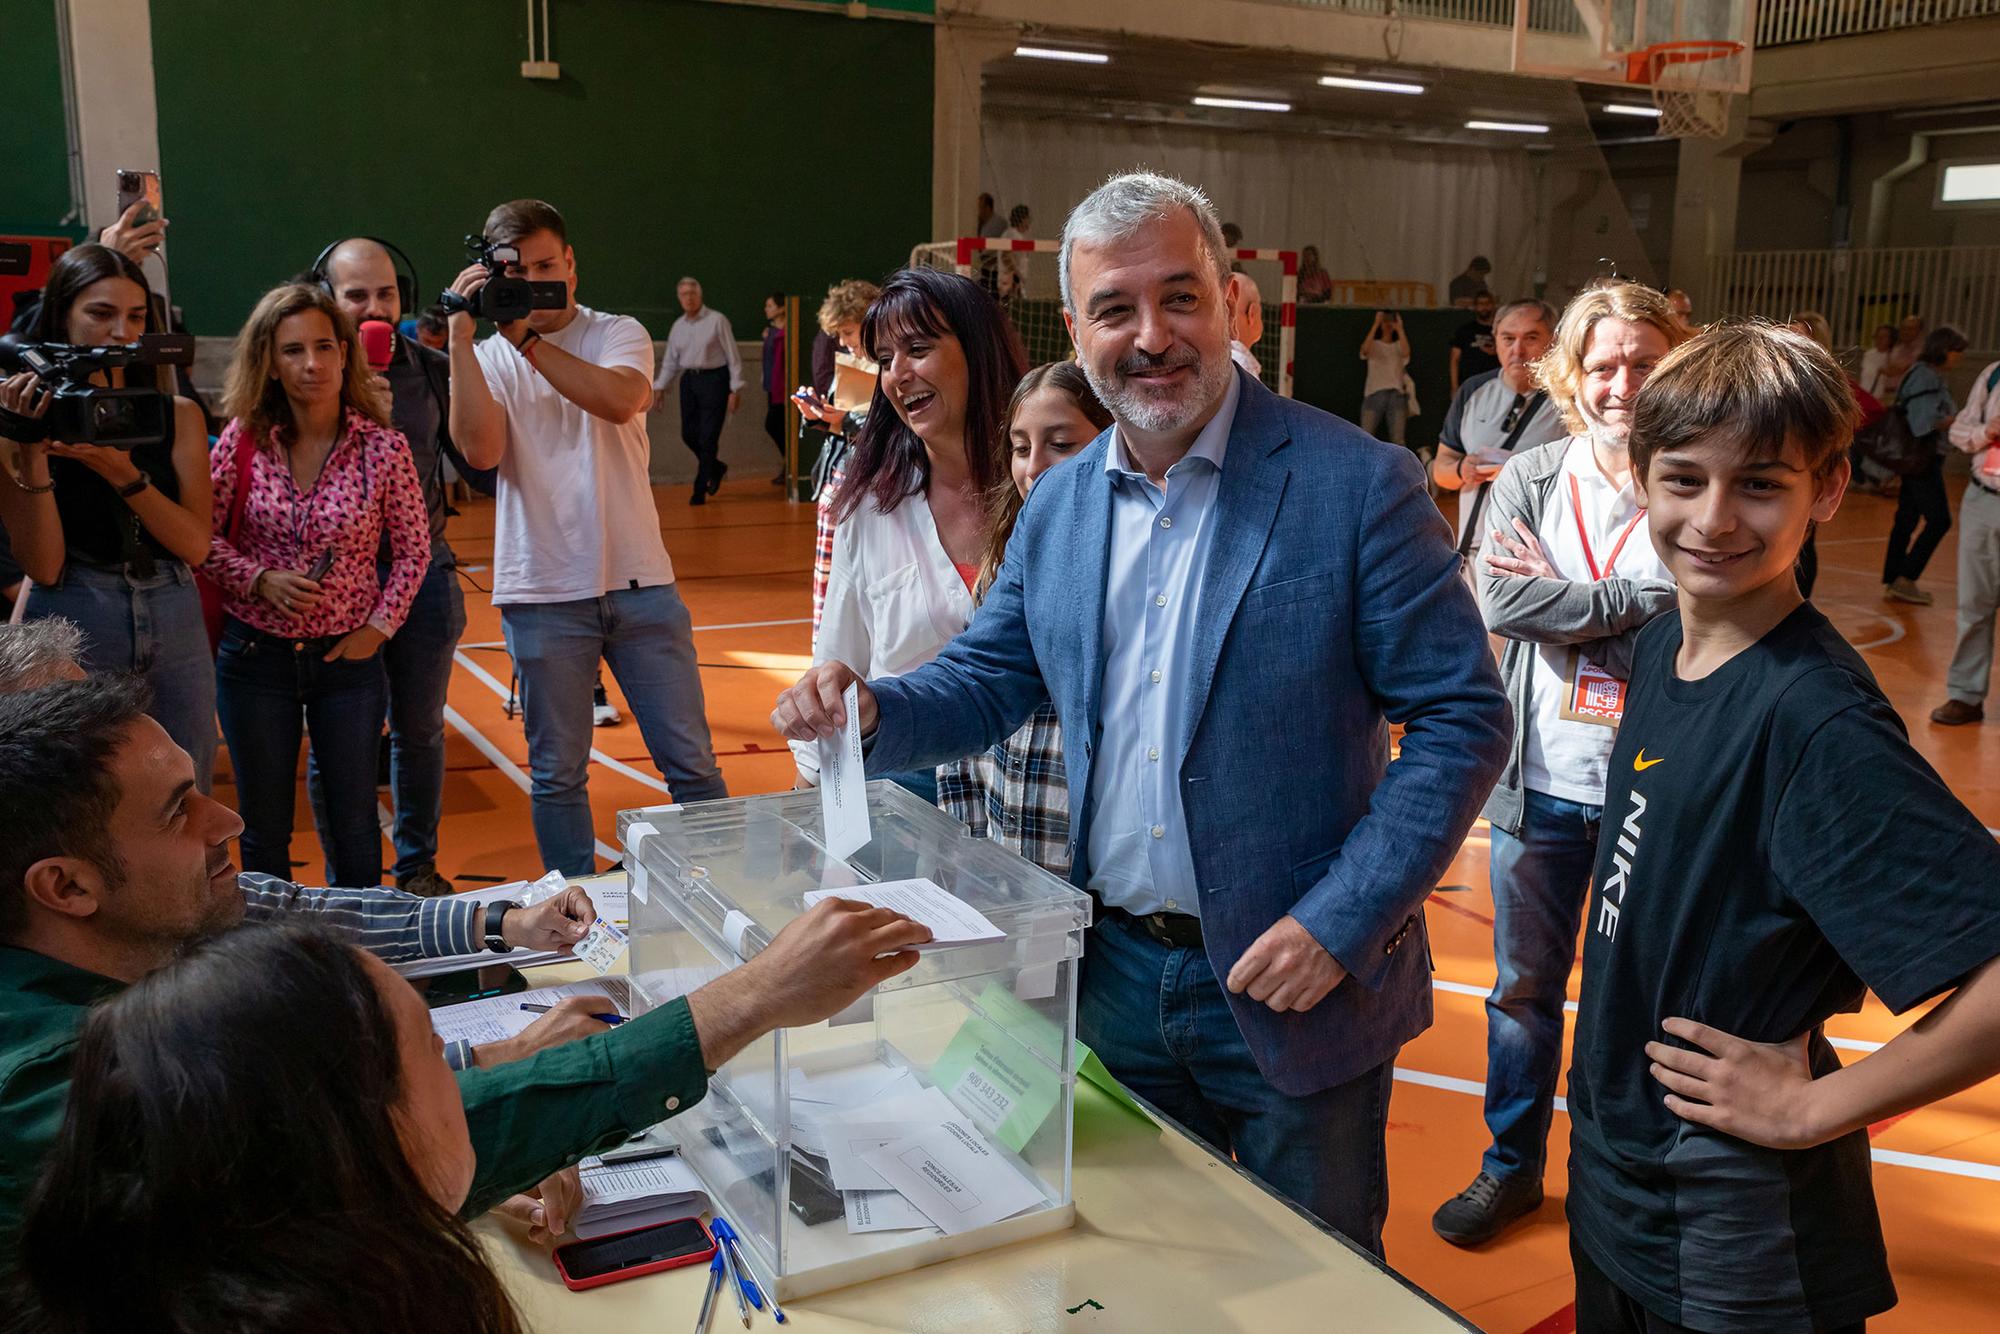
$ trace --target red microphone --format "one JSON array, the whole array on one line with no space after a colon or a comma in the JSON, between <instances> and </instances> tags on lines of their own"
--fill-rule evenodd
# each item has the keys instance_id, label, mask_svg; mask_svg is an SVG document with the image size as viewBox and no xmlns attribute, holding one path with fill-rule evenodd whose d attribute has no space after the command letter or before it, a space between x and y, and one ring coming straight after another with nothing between
<instances>
[{"instance_id":1,"label":"red microphone","mask_svg":"<svg viewBox=\"0 0 2000 1334\"><path fill-rule=\"evenodd\" d=\"M377 373L384 373L392 362L395 340L394 327L385 321L375 320L362 321L359 327L359 335L366 359L371 369Z\"/></svg>"}]
</instances>

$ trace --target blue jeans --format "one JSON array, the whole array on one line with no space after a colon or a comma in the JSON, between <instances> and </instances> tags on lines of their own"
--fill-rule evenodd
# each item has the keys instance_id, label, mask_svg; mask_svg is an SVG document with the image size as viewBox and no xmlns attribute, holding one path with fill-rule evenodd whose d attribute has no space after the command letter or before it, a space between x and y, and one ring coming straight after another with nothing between
<instances>
[{"instance_id":1,"label":"blue jeans","mask_svg":"<svg viewBox=\"0 0 2000 1334\"><path fill-rule=\"evenodd\" d=\"M464 601L454 564L448 558L435 560L414 599L402 627L380 650L387 680L394 818L392 840L397 854L392 873L400 880L436 862L445 772L445 730L443 717L454 654L466 624ZM316 824L323 844L331 837L316 752L308 752L308 786Z\"/></svg>"},{"instance_id":2,"label":"blue jeans","mask_svg":"<svg viewBox=\"0 0 2000 1334\"><path fill-rule=\"evenodd\" d=\"M77 624L86 634L83 666L86 671L129 673L143 677L155 696L149 713L193 761L196 782L203 793L211 791L217 749L215 668L198 592L189 568L180 561L161 561L154 576L138 580L127 573L70 562L56 586L33 586L27 595L24 618L63 617Z\"/></svg>"},{"instance_id":3,"label":"blue jeans","mask_svg":"<svg viewBox=\"0 0 2000 1334\"><path fill-rule=\"evenodd\" d=\"M1108 918L1093 926L1083 960L1077 1032L1117 1079L1225 1156L1233 1154L1238 1163L1379 1258L1388 1197L1385 1134L1393 1068L1388 1062L1341 1085L1299 1098L1278 1093L1260 1073L1203 951L1160 945L1127 920Z\"/></svg>"},{"instance_id":4,"label":"blue jeans","mask_svg":"<svg viewBox=\"0 0 2000 1334\"><path fill-rule=\"evenodd\" d=\"M370 888L382 882L382 843L376 814L375 775L386 688L380 653L364 661L322 661L336 639L285 640L259 632L232 617L227 619L216 665L218 707L238 786L238 807L246 828L240 838L242 869L294 879L290 855L302 722L320 763L331 838L325 844L327 885Z\"/></svg>"},{"instance_id":5,"label":"blue jeans","mask_svg":"<svg viewBox=\"0 0 2000 1334\"><path fill-rule=\"evenodd\" d=\"M1500 1179L1539 1180L1543 1174L1556 1085L1560 1074L1566 992L1598 844L1603 809L1528 790L1519 837L1494 827L1490 847L1490 877L1495 908L1494 933L1497 979L1487 1000L1488 1046L1485 1118L1493 1139L1481 1169Z\"/></svg>"},{"instance_id":6,"label":"blue jeans","mask_svg":"<svg viewBox=\"0 0 2000 1334\"><path fill-rule=\"evenodd\" d=\"M501 607L503 633L519 674L521 704L529 750L533 825L544 868L578 876L595 871L594 834L586 784L592 735L593 687L600 658L609 665L637 722L651 758L669 784L674 802L690 803L728 796L713 754L688 612L674 585L614 590L598 598L558 603L506 604Z\"/></svg>"}]
</instances>

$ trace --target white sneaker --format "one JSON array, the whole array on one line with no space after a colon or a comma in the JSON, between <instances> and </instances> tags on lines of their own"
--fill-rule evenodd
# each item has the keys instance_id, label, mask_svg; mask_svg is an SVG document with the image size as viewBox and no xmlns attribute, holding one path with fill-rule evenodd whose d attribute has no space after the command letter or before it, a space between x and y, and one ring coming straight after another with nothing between
<instances>
[{"instance_id":1,"label":"white sneaker","mask_svg":"<svg viewBox=\"0 0 2000 1334\"><path fill-rule=\"evenodd\" d=\"M597 727L604 727L615 726L622 722L622 716L614 706L607 702L595 704L593 708L593 724Z\"/></svg>"}]
</instances>

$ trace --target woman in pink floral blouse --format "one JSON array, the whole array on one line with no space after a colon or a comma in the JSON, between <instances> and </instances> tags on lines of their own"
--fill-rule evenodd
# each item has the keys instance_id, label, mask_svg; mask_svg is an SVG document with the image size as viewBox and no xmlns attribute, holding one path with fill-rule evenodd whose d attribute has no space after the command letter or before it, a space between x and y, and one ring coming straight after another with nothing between
<instances>
[{"instance_id":1,"label":"woman in pink floral blouse","mask_svg":"<svg viewBox=\"0 0 2000 1334\"><path fill-rule=\"evenodd\" d=\"M289 852L302 720L323 777L327 814L326 883L370 887L382 880L382 845L376 818L375 775L387 687L378 649L399 628L429 565L430 541L420 484L406 440L390 427L387 397L374 380L351 322L321 288L290 284L262 298L242 332L226 379L224 407L232 419L212 453L214 540L204 571L223 591L227 615L217 659L218 710L237 785L243 868L293 879ZM378 576L377 551L385 534L393 557L386 576Z\"/></svg>"}]
</instances>

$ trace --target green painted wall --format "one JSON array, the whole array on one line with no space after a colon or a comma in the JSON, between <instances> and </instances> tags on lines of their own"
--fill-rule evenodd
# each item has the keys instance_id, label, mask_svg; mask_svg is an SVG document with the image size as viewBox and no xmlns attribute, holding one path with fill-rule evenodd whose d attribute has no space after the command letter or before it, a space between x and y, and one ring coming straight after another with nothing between
<instances>
[{"instance_id":1,"label":"green painted wall","mask_svg":"<svg viewBox=\"0 0 2000 1334\"><path fill-rule=\"evenodd\" d=\"M54 3L50 0L0 0L0 49L6 53L6 124L0 135L0 233L76 234L61 223L69 208L66 128Z\"/></svg>"},{"instance_id":2,"label":"green painted wall","mask_svg":"<svg viewBox=\"0 0 2000 1334\"><path fill-rule=\"evenodd\" d=\"M682 0L554 0L550 10L560 82L524 80L517 71L528 50L524 7L494 0L343 0L338 6L289 0L153 0L153 37L174 292L196 333L231 333L265 288L305 267L327 240L358 231L387 236L412 254L430 299L464 263L461 241L498 201L542 196L563 211L577 255L582 302L639 317L660 337L678 312L673 287L690 272L746 338L762 327L762 295L775 287L807 294L809 310L834 279L879 275L901 264L929 229L933 37L929 24ZM36 0L0 0L9 8L36 8Z\"/></svg>"}]
</instances>

